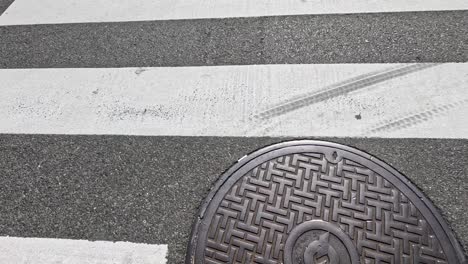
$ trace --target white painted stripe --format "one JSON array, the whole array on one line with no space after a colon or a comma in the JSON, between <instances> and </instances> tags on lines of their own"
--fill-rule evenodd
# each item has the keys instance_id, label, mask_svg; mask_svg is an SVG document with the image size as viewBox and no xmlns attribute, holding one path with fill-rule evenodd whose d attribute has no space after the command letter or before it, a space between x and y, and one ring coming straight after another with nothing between
<instances>
[{"instance_id":1,"label":"white painted stripe","mask_svg":"<svg viewBox=\"0 0 468 264\"><path fill-rule=\"evenodd\" d=\"M350 13L387 12L414 11L455 10L468 10L468 1L464 0L355 0L259 0L252 1L248 0L181 0L177 1L173 0L68 0L16 0L0 18L0 25L29 24L67 23L90 22L134 21L155 20L182 19L240 17L311 14Z\"/></svg>"},{"instance_id":2,"label":"white painted stripe","mask_svg":"<svg viewBox=\"0 0 468 264\"><path fill-rule=\"evenodd\" d=\"M161 264L166 263L167 245L153 245L124 242L90 241L78 240L39 238L0 237L0 263L6 263L25 264L29 263L42 264L47 264L51 263L58 264L126 264L130 263L147 264Z\"/></svg>"},{"instance_id":3,"label":"white painted stripe","mask_svg":"<svg viewBox=\"0 0 468 264\"><path fill-rule=\"evenodd\" d=\"M175 135L200 136L341 136L468 138L468 63L449 63L440 65L418 64L349 64L311 65L270 65L156 68L4 69L0 71L0 133L83 134ZM291 102L300 106L291 111ZM304 102L296 98L306 98Z\"/></svg>"}]
</instances>

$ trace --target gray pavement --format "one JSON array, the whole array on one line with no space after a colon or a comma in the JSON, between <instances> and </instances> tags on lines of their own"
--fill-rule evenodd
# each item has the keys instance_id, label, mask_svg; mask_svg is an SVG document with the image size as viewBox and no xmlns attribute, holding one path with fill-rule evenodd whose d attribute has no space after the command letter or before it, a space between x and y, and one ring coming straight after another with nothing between
<instances>
[{"instance_id":1,"label":"gray pavement","mask_svg":"<svg viewBox=\"0 0 468 264\"><path fill-rule=\"evenodd\" d=\"M169 263L183 263L190 230L199 205L217 177L243 155L267 145L286 140L285 138L175 137L25 135L0 135L0 236L40 237L141 242L155 244L169 244ZM118 67L126 67L306 63L386 63L409 62L468 62L468 11L444 11L440 12L424 12L244 18L135 22L15 26L0 26L0 68ZM455 232L466 251L468 244L468 140L430 139L401 139L331 138L327 140L351 145L383 159L408 177L434 202ZM1 14L13 0L0 0Z\"/></svg>"},{"instance_id":2,"label":"gray pavement","mask_svg":"<svg viewBox=\"0 0 468 264\"><path fill-rule=\"evenodd\" d=\"M386 63L409 62L468 62L468 11L441 11L439 12L412 12L338 15L315 15L213 19L131 22L8 26L0 27L0 68L117 67L182 66L208 65L327 63Z\"/></svg>"},{"instance_id":3,"label":"gray pavement","mask_svg":"<svg viewBox=\"0 0 468 264\"><path fill-rule=\"evenodd\" d=\"M199 205L218 176L242 156L264 146L288 139L284 138L177 137L93 136L35 135L0 135L0 215L0 235L101 240L113 240L161 244L169 244L169 263L179 263L183 262L190 229ZM325 140L351 145L383 159L408 177L435 203L467 251L468 247L468 175L468 140L427 139L330 138Z\"/></svg>"}]
</instances>

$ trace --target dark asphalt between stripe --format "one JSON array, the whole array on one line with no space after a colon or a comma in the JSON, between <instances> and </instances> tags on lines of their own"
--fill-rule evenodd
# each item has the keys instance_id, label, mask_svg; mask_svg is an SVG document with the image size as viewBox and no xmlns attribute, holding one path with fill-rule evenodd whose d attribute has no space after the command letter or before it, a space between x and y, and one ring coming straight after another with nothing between
<instances>
[{"instance_id":1,"label":"dark asphalt between stripe","mask_svg":"<svg viewBox=\"0 0 468 264\"><path fill-rule=\"evenodd\" d=\"M156 244L169 244L169 263L183 263L192 223L197 212L197 208L218 176L244 155L264 146L286 140L285 138L178 137L93 136L38 135L4 135L0 136L0 214L0 236L39 237L125 241ZM326 140L342 143L359 148L386 161L408 177L434 202L455 232L465 249L468 249L468 176L468 140L428 139L331 138Z\"/></svg>"},{"instance_id":2,"label":"dark asphalt between stripe","mask_svg":"<svg viewBox=\"0 0 468 264\"><path fill-rule=\"evenodd\" d=\"M0 68L116 67L185 66L214 65L281 64L347 63L449 62L468 62L468 11L440 11L438 12L414 12L335 15L312 15L242 18L183 20L135 22L5 26L0 27Z\"/></svg>"}]
</instances>

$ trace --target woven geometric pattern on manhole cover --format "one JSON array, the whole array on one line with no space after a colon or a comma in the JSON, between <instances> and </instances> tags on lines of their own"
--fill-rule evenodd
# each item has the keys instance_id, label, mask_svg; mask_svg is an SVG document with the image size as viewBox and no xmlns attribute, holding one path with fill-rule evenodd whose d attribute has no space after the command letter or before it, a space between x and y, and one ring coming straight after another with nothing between
<instances>
[{"instance_id":1,"label":"woven geometric pattern on manhole cover","mask_svg":"<svg viewBox=\"0 0 468 264\"><path fill-rule=\"evenodd\" d=\"M308 220L319 219L338 224L353 240L363 263L447 263L443 252L430 227L413 204L397 189L375 172L352 161L343 159L336 163L332 163L319 153L308 153L283 156L262 164L251 171L234 185L222 201L210 225L205 253L207 263L231 262L248 263L281 263L284 245L288 234L294 226Z\"/></svg>"},{"instance_id":2,"label":"woven geometric pattern on manhole cover","mask_svg":"<svg viewBox=\"0 0 468 264\"><path fill-rule=\"evenodd\" d=\"M187 263L284 263L288 264L311 263L331 264L414 263L465 263L463 251L438 212L425 196L402 175L388 165L364 152L342 145L328 142L303 140L272 145L246 156L222 175L202 205L193 228L187 256Z\"/></svg>"}]
</instances>

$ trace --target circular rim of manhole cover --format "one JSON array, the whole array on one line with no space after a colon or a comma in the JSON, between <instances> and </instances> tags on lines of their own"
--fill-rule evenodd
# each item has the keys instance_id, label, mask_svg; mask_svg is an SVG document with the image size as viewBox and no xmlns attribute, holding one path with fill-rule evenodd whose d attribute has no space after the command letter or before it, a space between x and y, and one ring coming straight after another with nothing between
<instances>
[{"instance_id":1,"label":"circular rim of manhole cover","mask_svg":"<svg viewBox=\"0 0 468 264\"><path fill-rule=\"evenodd\" d=\"M193 226L186 259L186 263L214 263L237 262L272 263L302 263L306 260L312 263L372 263L376 260L387 261L394 258L402 263L411 263L440 260L444 263L467 263L461 247L446 223L435 207L408 179L389 165L369 154L351 147L331 142L308 140L298 140L271 145L243 157L220 177L202 204Z\"/></svg>"}]
</instances>

